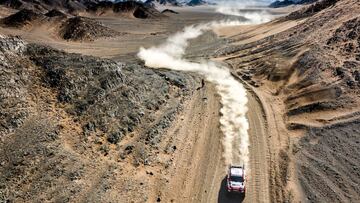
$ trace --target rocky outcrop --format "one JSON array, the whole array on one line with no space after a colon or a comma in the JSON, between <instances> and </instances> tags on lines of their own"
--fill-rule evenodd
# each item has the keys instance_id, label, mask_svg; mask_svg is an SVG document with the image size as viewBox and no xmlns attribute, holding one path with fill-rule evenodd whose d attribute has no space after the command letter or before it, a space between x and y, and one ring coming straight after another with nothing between
<instances>
[{"instance_id":1,"label":"rocky outcrop","mask_svg":"<svg viewBox=\"0 0 360 203\"><path fill-rule=\"evenodd\" d=\"M83 17L72 17L74 18L70 18L63 23L62 24L59 31L61 38L66 39L64 40L79 41L93 41L99 38L110 37L114 37L121 34L117 32L92 19Z\"/></svg>"},{"instance_id":2,"label":"rocky outcrop","mask_svg":"<svg viewBox=\"0 0 360 203\"><path fill-rule=\"evenodd\" d=\"M345 22L334 32L332 37L327 41L327 45L328 45L330 49L335 49L344 56L351 57L353 57L355 60L360 61L360 17L359 17L352 19Z\"/></svg>"},{"instance_id":3,"label":"rocky outcrop","mask_svg":"<svg viewBox=\"0 0 360 203\"><path fill-rule=\"evenodd\" d=\"M1 24L4 26L9 27L18 27L20 28L30 24L36 23L34 22L38 20L44 18L44 15L35 11L27 9L22 9L16 13L9 16L1 20Z\"/></svg>"},{"instance_id":4,"label":"rocky outcrop","mask_svg":"<svg viewBox=\"0 0 360 203\"><path fill-rule=\"evenodd\" d=\"M21 58L26 48L26 43L19 38L15 37L8 38L0 35L0 82L1 80L0 89L0 104L1 108L0 117L0 137L12 132L18 127L20 127L24 121L28 116L30 112L30 102L28 101L29 93L29 87L31 83L31 77L28 71L23 71L23 67L21 64Z\"/></svg>"}]
</instances>

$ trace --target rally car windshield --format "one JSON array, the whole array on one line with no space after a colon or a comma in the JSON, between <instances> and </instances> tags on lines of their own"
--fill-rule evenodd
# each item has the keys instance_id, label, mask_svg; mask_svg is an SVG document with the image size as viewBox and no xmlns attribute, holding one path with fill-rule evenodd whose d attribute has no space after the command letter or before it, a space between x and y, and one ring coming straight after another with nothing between
<instances>
[{"instance_id":1,"label":"rally car windshield","mask_svg":"<svg viewBox=\"0 0 360 203\"><path fill-rule=\"evenodd\" d=\"M231 181L236 182L243 182L243 180L244 182L243 177L239 176L231 176L230 179Z\"/></svg>"}]
</instances>

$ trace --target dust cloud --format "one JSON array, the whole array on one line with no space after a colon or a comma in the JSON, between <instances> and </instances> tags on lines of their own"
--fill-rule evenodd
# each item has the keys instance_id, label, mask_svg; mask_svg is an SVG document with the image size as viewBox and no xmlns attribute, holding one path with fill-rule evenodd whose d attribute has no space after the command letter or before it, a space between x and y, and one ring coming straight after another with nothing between
<instances>
[{"instance_id":1,"label":"dust cloud","mask_svg":"<svg viewBox=\"0 0 360 203\"><path fill-rule=\"evenodd\" d=\"M231 0L222 0L224 1L219 1L215 7L215 11L224 15L242 17L246 20L247 20L251 23L256 24L267 22L271 20L272 16L264 9L260 9L262 5L263 6L268 4L268 1L256 0L237 1Z\"/></svg>"},{"instance_id":2,"label":"dust cloud","mask_svg":"<svg viewBox=\"0 0 360 203\"><path fill-rule=\"evenodd\" d=\"M137 56L144 61L146 66L154 68L165 68L173 70L194 72L200 74L208 81L215 85L220 96L222 105L220 122L222 131L224 135L223 142L223 146L224 150L223 155L226 164L241 164L248 168L249 156L249 138L248 134L249 124L246 117L247 110L247 93L242 84L235 79L227 68L210 61L194 62L190 62L183 58L190 39L197 38L205 32L220 27L259 23L255 20L250 22L230 21L220 21L186 27L183 31L177 33L170 37L161 45L146 49L142 47Z\"/></svg>"}]
</instances>

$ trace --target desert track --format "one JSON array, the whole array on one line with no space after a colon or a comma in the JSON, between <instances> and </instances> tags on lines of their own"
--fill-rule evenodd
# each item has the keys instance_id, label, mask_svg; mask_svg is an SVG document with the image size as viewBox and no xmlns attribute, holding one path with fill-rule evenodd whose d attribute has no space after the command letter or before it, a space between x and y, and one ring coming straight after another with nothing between
<instances>
[{"instance_id":1,"label":"desert track","mask_svg":"<svg viewBox=\"0 0 360 203\"><path fill-rule=\"evenodd\" d=\"M267 130L264 114L261 104L253 92L248 92L248 106L249 110L248 115L250 126L249 134L250 138L250 169L248 173L247 191L245 197L234 194L227 194L225 183L226 172L227 168L222 157L222 134L219 126L219 116L218 109L220 108L219 99L214 88L211 84L207 84L205 88L194 94L192 101L184 110L184 115L169 133L178 137L184 137L178 142L179 150L175 158L176 162L170 179L170 183L158 190L165 191L163 198L170 201L179 202L229 203L236 202L270 202L269 195L269 176L268 159L269 153L266 130Z\"/></svg>"},{"instance_id":2,"label":"desert track","mask_svg":"<svg viewBox=\"0 0 360 203\"><path fill-rule=\"evenodd\" d=\"M250 129L249 133L250 139L250 174L245 202L269 202L269 173L268 163L269 149L268 147L266 125L264 114L261 104L256 97L255 93L249 92L248 95L249 100L248 105L249 110L248 114L248 118L250 125Z\"/></svg>"},{"instance_id":3,"label":"desert track","mask_svg":"<svg viewBox=\"0 0 360 203\"><path fill-rule=\"evenodd\" d=\"M226 194L225 183L226 183L225 179L218 183L219 187L219 192L212 195L211 202L225 203L240 202L270 202L269 195L269 178L268 159L269 153L266 130L266 124L263 110L261 104L254 92L248 92L248 107L249 109L248 114L248 118L250 126L249 134L250 142L250 165L251 169L248 172L248 176L247 189L245 197L238 195L230 195ZM224 173L218 175L215 179L220 179L225 177Z\"/></svg>"},{"instance_id":4,"label":"desert track","mask_svg":"<svg viewBox=\"0 0 360 203\"><path fill-rule=\"evenodd\" d=\"M165 191L163 196L165 200L177 202L209 203L256 202L270 202L269 183L269 163L270 153L268 143L267 123L263 106L256 94L246 83L243 83L248 90L248 112L247 116L250 126L249 132L250 148L250 168L247 172L248 176L246 197L235 194L227 194L226 187L226 179L227 167L222 156L223 152L223 148L222 141L223 137L220 127L220 105L219 100L220 98L212 84L208 84L202 89L194 93L191 100L186 106L181 117L172 129L174 129L168 132L168 136L183 137L184 139L179 140L177 146L181 146L174 158L176 161L171 177L167 186L158 190ZM211 50L212 45L217 44L219 39L214 35L210 33L206 33L201 39L195 39L187 51L187 56L197 58L201 57L194 55L194 47L199 54ZM239 153L235 149L233 153Z\"/></svg>"}]
</instances>

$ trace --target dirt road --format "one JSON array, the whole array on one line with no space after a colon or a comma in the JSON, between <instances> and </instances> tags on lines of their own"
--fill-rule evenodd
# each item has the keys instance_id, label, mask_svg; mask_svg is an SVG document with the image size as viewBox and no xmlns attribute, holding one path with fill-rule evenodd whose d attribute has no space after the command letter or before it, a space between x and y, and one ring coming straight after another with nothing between
<instances>
[{"instance_id":1,"label":"dirt road","mask_svg":"<svg viewBox=\"0 0 360 203\"><path fill-rule=\"evenodd\" d=\"M223 136L219 127L219 116L207 118L204 122L214 122L213 119L217 119L216 130L218 137L211 134L204 134L201 136L209 136L210 138L205 139L201 149L197 149L199 146L195 144L193 147L200 152L203 150L208 150L206 154L202 155L202 158L189 157L192 163L198 163L196 170L189 171L191 175L199 183L191 185L193 189L186 194L194 199L185 199L185 202L202 202L206 203L211 202L225 203L238 202L270 202L269 185L269 158L270 154L269 150L268 141L267 124L263 107L255 92L250 89L252 88L248 88L248 112L247 117L250 125L249 134L250 145L249 149L250 153L250 170L247 170L248 176L246 197L234 194L228 195L226 189L226 176L227 168L222 157L223 149L221 144ZM193 41L193 45L187 50L187 56L193 56L193 52L201 53L205 53L210 50L213 44L217 44L218 38L210 32ZM220 99L217 97L209 97L207 102L213 103L212 99ZM213 114L219 111L211 108ZM213 125L208 125L213 127L209 131L214 132ZM205 115L207 109L203 109ZM220 107L212 105L214 107ZM198 136L196 133L194 136ZM245 83L243 84L247 87Z\"/></svg>"},{"instance_id":2,"label":"dirt road","mask_svg":"<svg viewBox=\"0 0 360 203\"><path fill-rule=\"evenodd\" d=\"M270 202L269 197L269 190L268 163L268 150L266 130L266 123L263 115L264 115L261 105L256 98L256 94L255 96L254 93L248 92L248 107L249 109L248 114L248 118L250 126L249 134L250 140L250 164L251 170L246 172L248 172L248 178L246 196L244 197L240 195L234 194L228 195L226 189L226 182L224 170L217 170L219 172L214 179L217 184L218 192L214 193L210 196L209 201L204 200L203 202L216 202L220 203L243 202Z\"/></svg>"},{"instance_id":3,"label":"dirt road","mask_svg":"<svg viewBox=\"0 0 360 203\"><path fill-rule=\"evenodd\" d=\"M238 202L270 202L269 187L269 152L267 131L265 118L263 108L256 95L250 88L248 91L248 112L247 116L250 124L249 135L250 145L249 149L250 153L250 168L247 169L247 191L245 197L237 194L227 194L226 187L226 179L227 167L223 158L223 146L222 144L224 136L220 128L220 98L214 86L208 83L205 87L200 89L192 95L192 99L185 105L185 107L166 137L174 137L177 148L177 152L173 157L174 162L166 174L167 180L154 183L154 185L161 185L156 189L161 195L163 200L167 202L202 202L206 203L211 202L225 203ZM216 36L209 32L198 38L193 40L191 45L186 51L186 56L197 60L201 60L200 55L209 51L220 40ZM237 149L232 153L239 153Z\"/></svg>"},{"instance_id":4,"label":"dirt road","mask_svg":"<svg viewBox=\"0 0 360 203\"><path fill-rule=\"evenodd\" d=\"M269 187L269 151L266 122L262 105L254 92L249 87L248 92L248 106L249 110L247 116L250 126L249 134L250 142L250 169L247 170L247 191L245 197L238 194L228 194L226 190L226 175L227 169L223 157L223 144L222 146L223 135L220 128L219 120L221 116L219 110L221 106L219 101L220 97L217 93L215 88L212 84L208 83L193 94L192 98L185 106L182 113L168 133L168 137L172 137L177 138L172 142L176 143L177 151L173 157L174 163L169 169L169 174L166 174L167 180L158 182L153 184L159 186L156 190L162 193L162 198L167 202L202 202L206 203L211 202L225 203L238 202L270 202Z\"/></svg>"},{"instance_id":5,"label":"dirt road","mask_svg":"<svg viewBox=\"0 0 360 203\"><path fill-rule=\"evenodd\" d=\"M247 191L245 197L235 194L227 194L225 177L227 168L222 157L222 135L219 122L220 115L219 111L220 107L219 98L214 87L210 84L206 84L205 87L194 94L192 99L186 106L183 114L174 125L168 133L176 138L175 142L178 149L174 157L174 163L171 167L170 174L166 174L169 180L161 181L153 185L159 185L156 191L163 191L162 200L169 202L202 202L206 203L257 202L269 202L268 163L268 150L266 132L266 125L262 108L255 95L249 92L248 97L249 101L248 105L249 109L248 117L250 125L250 169L248 173Z\"/></svg>"}]
</instances>

